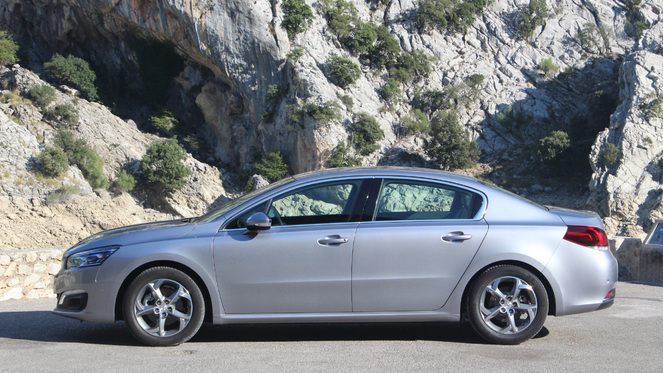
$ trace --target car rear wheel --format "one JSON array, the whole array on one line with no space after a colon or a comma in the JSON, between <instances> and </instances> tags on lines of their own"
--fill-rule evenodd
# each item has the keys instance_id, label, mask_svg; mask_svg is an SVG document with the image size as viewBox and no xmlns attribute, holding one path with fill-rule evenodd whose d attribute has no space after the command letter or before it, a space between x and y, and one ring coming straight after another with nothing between
<instances>
[{"instance_id":1,"label":"car rear wheel","mask_svg":"<svg viewBox=\"0 0 663 373\"><path fill-rule=\"evenodd\" d=\"M169 346L181 344L194 336L199 329L204 319L205 309L204 299L201 290L194 280L182 271L168 267L154 267L144 271L135 278L128 287L123 300L123 311L124 319L128 325L132 335L144 344L154 346Z\"/></svg>"},{"instance_id":2,"label":"car rear wheel","mask_svg":"<svg viewBox=\"0 0 663 373\"><path fill-rule=\"evenodd\" d=\"M491 342L501 344L519 344L535 336L542 328L548 312L548 295L544 286L537 276L523 268L511 265L502 265L489 268L482 273L473 284L469 293L467 307L470 323L480 336Z\"/></svg>"}]
</instances>

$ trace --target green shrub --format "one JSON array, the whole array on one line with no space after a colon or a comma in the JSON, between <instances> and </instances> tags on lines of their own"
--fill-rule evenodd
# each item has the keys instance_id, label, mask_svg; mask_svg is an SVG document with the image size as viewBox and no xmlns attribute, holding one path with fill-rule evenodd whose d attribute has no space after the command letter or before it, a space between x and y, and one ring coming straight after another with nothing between
<instances>
[{"instance_id":1,"label":"green shrub","mask_svg":"<svg viewBox=\"0 0 663 373\"><path fill-rule=\"evenodd\" d=\"M370 114L362 112L355 115L352 134L352 143L357 152L363 155L368 155L379 149L377 142L384 138L384 132L379 126L376 119Z\"/></svg>"},{"instance_id":2,"label":"green shrub","mask_svg":"<svg viewBox=\"0 0 663 373\"><path fill-rule=\"evenodd\" d=\"M421 0L415 15L415 22L420 30L424 30L434 28L440 32L451 31L465 32L473 24L475 17L482 12L486 5L490 2L486 0L475 0L471 1L457 0Z\"/></svg>"},{"instance_id":3,"label":"green shrub","mask_svg":"<svg viewBox=\"0 0 663 373\"><path fill-rule=\"evenodd\" d=\"M481 74L471 74L467 79L467 83L471 88L475 89L481 86L485 80L485 76Z\"/></svg>"},{"instance_id":4,"label":"green shrub","mask_svg":"<svg viewBox=\"0 0 663 373\"><path fill-rule=\"evenodd\" d=\"M569 136L565 131L553 131L551 134L539 140L539 145L537 151L538 156L542 161L547 162L553 161L569 148L571 144Z\"/></svg>"},{"instance_id":5,"label":"green shrub","mask_svg":"<svg viewBox=\"0 0 663 373\"><path fill-rule=\"evenodd\" d=\"M69 127L77 126L79 120L79 116L78 111L72 104L59 104L52 109L46 110L44 114L48 117Z\"/></svg>"},{"instance_id":6,"label":"green shrub","mask_svg":"<svg viewBox=\"0 0 663 373\"><path fill-rule=\"evenodd\" d=\"M386 83L382 86L381 91L381 95L384 100L390 104L395 103L400 95L402 90L399 87L399 82L393 78L389 78Z\"/></svg>"},{"instance_id":7,"label":"green shrub","mask_svg":"<svg viewBox=\"0 0 663 373\"><path fill-rule=\"evenodd\" d=\"M340 98L341 102L345 105L348 110L352 110L353 106L354 106L354 102L352 97L348 95L341 95Z\"/></svg>"},{"instance_id":8,"label":"green shrub","mask_svg":"<svg viewBox=\"0 0 663 373\"><path fill-rule=\"evenodd\" d=\"M452 98L447 91L435 90L429 90L417 95L413 101L413 106L419 109L432 115L434 113L439 110L447 110L453 108Z\"/></svg>"},{"instance_id":9,"label":"green shrub","mask_svg":"<svg viewBox=\"0 0 663 373\"><path fill-rule=\"evenodd\" d=\"M543 59L539 67L539 69L543 72L546 77L551 78L555 76L559 70L559 67L553 62L552 58L546 58L548 59Z\"/></svg>"},{"instance_id":10,"label":"green shrub","mask_svg":"<svg viewBox=\"0 0 663 373\"><path fill-rule=\"evenodd\" d=\"M288 172L288 165L287 165L279 151L273 152L267 154L260 162L255 165L256 171L271 182L279 180L286 176Z\"/></svg>"},{"instance_id":11,"label":"green shrub","mask_svg":"<svg viewBox=\"0 0 663 373\"><path fill-rule=\"evenodd\" d=\"M38 161L40 165L40 170L43 175L49 177L57 177L66 172L69 167L67 156L63 150L58 147L47 147L38 155Z\"/></svg>"},{"instance_id":12,"label":"green shrub","mask_svg":"<svg viewBox=\"0 0 663 373\"><path fill-rule=\"evenodd\" d=\"M411 82L411 76L409 72L405 69L403 68L394 68L389 71L389 76L394 79L398 82L404 84Z\"/></svg>"},{"instance_id":13,"label":"green shrub","mask_svg":"<svg viewBox=\"0 0 663 373\"><path fill-rule=\"evenodd\" d=\"M29 93L30 98L40 107L43 108L47 107L50 103L54 101L56 97L55 90L53 87L47 84L43 84L32 87Z\"/></svg>"},{"instance_id":14,"label":"green shrub","mask_svg":"<svg viewBox=\"0 0 663 373\"><path fill-rule=\"evenodd\" d=\"M314 16L312 9L304 0L284 0L281 6L284 13L283 20L281 25L286 31L290 39L294 38L298 34L307 30L308 27L311 23Z\"/></svg>"},{"instance_id":15,"label":"green shrub","mask_svg":"<svg viewBox=\"0 0 663 373\"><path fill-rule=\"evenodd\" d=\"M146 153L141 162L140 169L147 183L156 189L166 191L182 189L186 184L186 179L192 172L182 161L186 159L186 154L183 148L179 145L175 139L167 139L153 142L146 148Z\"/></svg>"},{"instance_id":16,"label":"green shrub","mask_svg":"<svg viewBox=\"0 0 663 373\"><path fill-rule=\"evenodd\" d=\"M272 84L267 87L266 100L268 103L272 104L276 104L281 98L283 94L283 92L277 84Z\"/></svg>"},{"instance_id":17,"label":"green shrub","mask_svg":"<svg viewBox=\"0 0 663 373\"><path fill-rule=\"evenodd\" d=\"M113 184L113 189L119 193L129 192L134 189L136 185L136 181L134 177L125 170L121 170L116 173L116 178Z\"/></svg>"},{"instance_id":18,"label":"green shrub","mask_svg":"<svg viewBox=\"0 0 663 373\"><path fill-rule=\"evenodd\" d=\"M361 73L359 66L348 58L337 56L332 56L327 62L331 81L340 87L344 88L353 83L360 77Z\"/></svg>"},{"instance_id":19,"label":"green shrub","mask_svg":"<svg viewBox=\"0 0 663 373\"><path fill-rule=\"evenodd\" d=\"M47 202L51 203L64 201L68 199L72 196L80 193L80 188L76 185L64 184L62 187L50 193L46 198Z\"/></svg>"},{"instance_id":20,"label":"green shrub","mask_svg":"<svg viewBox=\"0 0 663 373\"><path fill-rule=\"evenodd\" d=\"M330 30L341 42L346 43L352 37L354 26L361 21L359 21L356 8L352 2L344 0L323 0L323 5L322 10Z\"/></svg>"},{"instance_id":21,"label":"green shrub","mask_svg":"<svg viewBox=\"0 0 663 373\"><path fill-rule=\"evenodd\" d=\"M621 154L619 147L611 143L605 143L600 150L599 157L601 161L608 166L612 166L618 161Z\"/></svg>"},{"instance_id":22,"label":"green shrub","mask_svg":"<svg viewBox=\"0 0 663 373\"><path fill-rule=\"evenodd\" d=\"M49 62L44 63L44 69L48 75L59 84L63 84L70 85L79 90L90 100L94 101L99 99L97 92L97 88L95 84L96 79L96 75L85 60L70 55L66 58L56 53Z\"/></svg>"},{"instance_id":23,"label":"green shrub","mask_svg":"<svg viewBox=\"0 0 663 373\"><path fill-rule=\"evenodd\" d=\"M17 54L19 50L19 46L13 39L6 31L0 31L0 65L8 65L15 64L18 60Z\"/></svg>"},{"instance_id":24,"label":"green shrub","mask_svg":"<svg viewBox=\"0 0 663 373\"><path fill-rule=\"evenodd\" d=\"M291 50L287 55L287 60L294 64L295 63L303 56L304 52L304 48L303 47L299 47Z\"/></svg>"},{"instance_id":25,"label":"green shrub","mask_svg":"<svg viewBox=\"0 0 663 373\"><path fill-rule=\"evenodd\" d=\"M430 58L422 51L418 50L414 50L413 52L407 52L401 53L398 57L396 66L408 72L408 74L414 77L424 77L428 75L432 70L430 62Z\"/></svg>"},{"instance_id":26,"label":"green shrub","mask_svg":"<svg viewBox=\"0 0 663 373\"><path fill-rule=\"evenodd\" d=\"M400 44L393 34L392 36L387 27L383 25L375 26L376 36L376 42L369 48L366 56L374 67L381 68L387 68L395 64L397 58L401 52Z\"/></svg>"},{"instance_id":27,"label":"green shrub","mask_svg":"<svg viewBox=\"0 0 663 373\"><path fill-rule=\"evenodd\" d=\"M651 94L644 97L648 101L640 105L640 109L644 111L645 114L648 119L659 118L663 118L663 95Z\"/></svg>"},{"instance_id":28,"label":"green shrub","mask_svg":"<svg viewBox=\"0 0 663 373\"><path fill-rule=\"evenodd\" d=\"M70 165L76 165L81 171L92 188L99 189L105 189L109 187L109 182L103 172L104 161L83 139L74 139L73 133L67 130L61 129L56 134L54 140L55 145L64 151L67 156Z\"/></svg>"},{"instance_id":29,"label":"green shrub","mask_svg":"<svg viewBox=\"0 0 663 373\"><path fill-rule=\"evenodd\" d=\"M435 160L443 169L447 170L462 169L472 167L479 158L480 153L477 143L469 140L469 135L465 129L458 124L458 119L455 112L439 111L433 118L430 124L431 130L430 129L431 138L425 142L425 150L428 156Z\"/></svg>"},{"instance_id":30,"label":"green shrub","mask_svg":"<svg viewBox=\"0 0 663 373\"><path fill-rule=\"evenodd\" d=\"M530 0L529 4L520 8L518 20L518 32L523 39L529 39L532 35L536 27L545 25L545 21L548 16L546 0Z\"/></svg>"},{"instance_id":31,"label":"green shrub","mask_svg":"<svg viewBox=\"0 0 663 373\"><path fill-rule=\"evenodd\" d=\"M601 54L609 52L611 48L609 39L607 32L604 28L598 28L594 23L586 23L582 29L580 29L577 35L577 39L582 49L587 52Z\"/></svg>"},{"instance_id":32,"label":"green shrub","mask_svg":"<svg viewBox=\"0 0 663 373\"><path fill-rule=\"evenodd\" d=\"M427 115L419 109L415 109L410 112L409 116L408 116L403 119L403 123L406 129L410 132L415 134L424 133L428 133L430 129L429 121Z\"/></svg>"},{"instance_id":33,"label":"green shrub","mask_svg":"<svg viewBox=\"0 0 663 373\"><path fill-rule=\"evenodd\" d=\"M150 116L148 120L152 127L158 131L167 134L171 132L179 122L169 110L161 109L157 114Z\"/></svg>"},{"instance_id":34,"label":"green shrub","mask_svg":"<svg viewBox=\"0 0 663 373\"><path fill-rule=\"evenodd\" d=\"M352 30L351 37L345 43L354 54L363 54L370 50L377 40L378 36L377 28L373 24L357 21L355 26Z\"/></svg>"},{"instance_id":35,"label":"green shrub","mask_svg":"<svg viewBox=\"0 0 663 373\"><path fill-rule=\"evenodd\" d=\"M323 104L324 105L306 104L303 107L307 114L313 118L318 122L325 122L340 119L339 106L336 102L332 101L328 101Z\"/></svg>"},{"instance_id":36,"label":"green shrub","mask_svg":"<svg viewBox=\"0 0 663 373\"><path fill-rule=\"evenodd\" d=\"M349 150L346 146L345 142L341 142L335 147L327 161L326 166L330 168L347 167L351 167L356 166L361 164L361 159L349 155Z\"/></svg>"},{"instance_id":37,"label":"green shrub","mask_svg":"<svg viewBox=\"0 0 663 373\"><path fill-rule=\"evenodd\" d=\"M528 126L533 123L533 118L525 112L521 110L517 111L513 109L512 105L508 105L506 113L500 113L497 118L501 125L507 128L512 129L519 129Z\"/></svg>"},{"instance_id":38,"label":"green shrub","mask_svg":"<svg viewBox=\"0 0 663 373\"><path fill-rule=\"evenodd\" d=\"M636 21L632 24L633 28L633 32L636 39L639 39L643 34L649 27L644 21L640 20Z\"/></svg>"}]
</instances>

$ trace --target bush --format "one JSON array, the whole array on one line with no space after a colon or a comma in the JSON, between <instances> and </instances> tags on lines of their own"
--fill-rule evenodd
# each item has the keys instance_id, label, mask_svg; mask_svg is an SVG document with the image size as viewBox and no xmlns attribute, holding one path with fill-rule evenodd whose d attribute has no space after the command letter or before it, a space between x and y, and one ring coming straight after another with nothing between
<instances>
[{"instance_id":1,"label":"bush","mask_svg":"<svg viewBox=\"0 0 663 373\"><path fill-rule=\"evenodd\" d=\"M58 147L47 147L38 155L38 161L40 165L40 170L43 175L49 177L57 177L66 172L69 167L67 156L63 150Z\"/></svg>"},{"instance_id":2,"label":"bush","mask_svg":"<svg viewBox=\"0 0 663 373\"><path fill-rule=\"evenodd\" d=\"M353 29L352 34L348 41L345 43L354 54L362 54L367 52L374 44L377 40L378 36L377 29L373 24L357 21L357 23Z\"/></svg>"},{"instance_id":3,"label":"bush","mask_svg":"<svg viewBox=\"0 0 663 373\"><path fill-rule=\"evenodd\" d=\"M401 52L400 45L397 39L389 31L387 27L383 25L375 26L376 36L376 40L374 44L368 48L367 57L373 66L379 68L387 68L395 64L397 58Z\"/></svg>"},{"instance_id":4,"label":"bush","mask_svg":"<svg viewBox=\"0 0 663 373\"><path fill-rule=\"evenodd\" d=\"M363 155L368 155L379 149L377 142L384 138L384 133L373 116L367 113L362 112L355 115L352 136L352 143L357 152Z\"/></svg>"},{"instance_id":5,"label":"bush","mask_svg":"<svg viewBox=\"0 0 663 373\"><path fill-rule=\"evenodd\" d=\"M47 74L51 76L53 80L60 84L70 85L79 90L90 100L94 101L99 99L97 92L97 87L95 86L96 74L91 69L88 63L84 60L70 55L66 58L56 53L49 62L44 63L44 68Z\"/></svg>"},{"instance_id":6,"label":"bush","mask_svg":"<svg viewBox=\"0 0 663 373\"><path fill-rule=\"evenodd\" d=\"M529 39L532 35L536 27L543 26L548 15L547 10L547 5L545 0L530 0L528 5L521 7L518 19L518 32L523 39Z\"/></svg>"},{"instance_id":7,"label":"bush","mask_svg":"<svg viewBox=\"0 0 663 373\"><path fill-rule=\"evenodd\" d=\"M44 114L51 119L64 124L69 127L76 126L78 123L79 118L78 111L72 104L58 104L53 109L47 110Z\"/></svg>"},{"instance_id":8,"label":"bush","mask_svg":"<svg viewBox=\"0 0 663 373\"><path fill-rule=\"evenodd\" d=\"M354 101L352 97L348 95L341 95L340 98L341 102L345 105L348 110L352 110L352 109L354 105Z\"/></svg>"},{"instance_id":9,"label":"bush","mask_svg":"<svg viewBox=\"0 0 663 373\"><path fill-rule=\"evenodd\" d=\"M311 7L303 0L284 0L282 7L284 14L281 25L286 31L290 39L294 38L299 33L306 31L314 16Z\"/></svg>"},{"instance_id":10,"label":"bush","mask_svg":"<svg viewBox=\"0 0 663 373\"><path fill-rule=\"evenodd\" d=\"M389 78L386 83L382 86L381 91L381 95L385 101L386 101L390 104L396 102L401 93L401 89L399 87L399 83L393 78Z\"/></svg>"},{"instance_id":11,"label":"bush","mask_svg":"<svg viewBox=\"0 0 663 373\"><path fill-rule=\"evenodd\" d=\"M19 61L17 55L19 49L18 45L9 34L5 31L0 31L0 65L9 65L14 64Z\"/></svg>"},{"instance_id":12,"label":"bush","mask_svg":"<svg viewBox=\"0 0 663 373\"><path fill-rule=\"evenodd\" d=\"M480 153L478 146L475 142L470 141L468 132L458 124L458 118L454 112L440 111L433 118L430 125L431 138L425 142L425 150L428 156L434 159L443 169L447 170L462 169L471 167L475 164L479 157Z\"/></svg>"},{"instance_id":13,"label":"bush","mask_svg":"<svg viewBox=\"0 0 663 373\"><path fill-rule=\"evenodd\" d=\"M415 109L409 113L411 114L403 119L403 123L406 129L410 132L415 134L422 133L428 133L430 129L429 121L427 115L419 109Z\"/></svg>"},{"instance_id":14,"label":"bush","mask_svg":"<svg viewBox=\"0 0 663 373\"><path fill-rule=\"evenodd\" d=\"M485 0L475 0L471 1L457 0L421 0L415 15L415 22L421 30L432 28L436 28L439 32L450 31L466 32L467 28L472 25L477 14L481 13L489 1Z\"/></svg>"},{"instance_id":15,"label":"bush","mask_svg":"<svg viewBox=\"0 0 663 373\"><path fill-rule=\"evenodd\" d=\"M303 47L299 47L291 50L286 56L287 60L294 64L295 63L303 56L304 52L304 48Z\"/></svg>"},{"instance_id":16,"label":"bush","mask_svg":"<svg viewBox=\"0 0 663 373\"><path fill-rule=\"evenodd\" d=\"M485 76L481 74L471 74L467 79L467 83L471 88L476 89L483 84L484 80L485 80Z\"/></svg>"},{"instance_id":17,"label":"bush","mask_svg":"<svg viewBox=\"0 0 663 373\"><path fill-rule=\"evenodd\" d=\"M600 160L607 166L611 166L617 163L621 154L620 149L615 145L611 143L605 143L602 147L600 151L599 156Z\"/></svg>"},{"instance_id":18,"label":"bush","mask_svg":"<svg viewBox=\"0 0 663 373\"><path fill-rule=\"evenodd\" d=\"M50 103L54 101L56 97L55 90L53 87L47 84L43 84L32 87L29 93L30 98L40 107L43 108L47 107Z\"/></svg>"},{"instance_id":19,"label":"bush","mask_svg":"<svg viewBox=\"0 0 663 373\"><path fill-rule=\"evenodd\" d=\"M360 77L361 73L359 66L348 58L337 56L332 56L327 62L331 79L333 83L334 83L340 87L344 88L353 83Z\"/></svg>"},{"instance_id":20,"label":"bush","mask_svg":"<svg viewBox=\"0 0 663 373\"><path fill-rule=\"evenodd\" d=\"M633 28L633 32L636 39L639 39L643 34L649 27L646 23L640 20L639 20L637 21L636 21L632 24Z\"/></svg>"},{"instance_id":21,"label":"bush","mask_svg":"<svg viewBox=\"0 0 663 373\"><path fill-rule=\"evenodd\" d=\"M150 116L148 120L152 127L158 131L166 134L170 133L173 129L179 122L169 110L163 109L157 115Z\"/></svg>"},{"instance_id":22,"label":"bush","mask_svg":"<svg viewBox=\"0 0 663 373\"><path fill-rule=\"evenodd\" d=\"M559 70L559 67L553 62L552 58L546 58L548 59L543 59L539 67L539 69L543 72L546 77L551 78L555 76Z\"/></svg>"},{"instance_id":23,"label":"bush","mask_svg":"<svg viewBox=\"0 0 663 373\"><path fill-rule=\"evenodd\" d=\"M598 28L594 23L586 23L583 28L579 30L577 38L582 49L589 53L596 53L601 54L609 52L611 48L609 39L607 32L604 28Z\"/></svg>"},{"instance_id":24,"label":"bush","mask_svg":"<svg viewBox=\"0 0 663 373\"><path fill-rule=\"evenodd\" d=\"M281 155L279 151L273 152L267 154L255 167L258 173L266 178L271 182L279 180L286 176L288 172L288 166Z\"/></svg>"},{"instance_id":25,"label":"bush","mask_svg":"<svg viewBox=\"0 0 663 373\"><path fill-rule=\"evenodd\" d=\"M65 184L60 188L50 193L46 198L47 202L61 202L67 200L70 196L75 195L80 193L80 188L76 185Z\"/></svg>"},{"instance_id":26,"label":"bush","mask_svg":"<svg viewBox=\"0 0 663 373\"><path fill-rule=\"evenodd\" d=\"M74 139L72 132L62 129L56 133L54 141L55 145L64 151L67 156L70 165L76 165L81 171L92 188L99 189L105 189L109 187L109 182L103 172L104 161L83 139Z\"/></svg>"},{"instance_id":27,"label":"bush","mask_svg":"<svg viewBox=\"0 0 663 373\"><path fill-rule=\"evenodd\" d=\"M167 139L154 142L148 146L146 153L141 162L140 168L146 182L156 189L166 191L182 189L186 184L186 178L191 174L191 170L181 162L186 159L186 154L183 148L179 145L175 139Z\"/></svg>"},{"instance_id":28,"label":"bush","mask_svg":"<svg viewBox=\"0 0 663 373\"><path fill-rule=\"evenodd\" d=\"M412 53L406 52L400 54L397 59L397 66L402 69L408 72L408 74L414 77L424 77L428 75L432 70L429 57L425 55L425 53L419 50L414 50Z\"/></svg>"},{"instance_id":29,"label":"bush","mask_svg":"<svg viewBox=\"0 0 663 373\"><path fill-rule=\"evenodd\" d=\"M360 22L357 15L357 10L352 2L344 0L324 0L322 9L328 25L331 32L344 43L348 42L352 35L354 26Z\"/></svg>"},{"instance_id":30,"label":"bush","mask_svg":"<svg viewBox=\"0 0 663 373\"><path fill-rule=\"evenodd\" d=\"M539 144L537 152L540 159L545 162L550 162L557 158L565 151L569 148L571 144L569 136L565 131L553 131L551 134L539 140Z\"/></svg>"},{"instance_id":31,"label":"bush","mask_svg":"<svg viewBox=\"0 0 663 373\"><path fill-rule=\"evenodd\" d=\"M663 95L651 94L644 97L648 102L640 104L640 109L644 111L645 115L648 119L659 118L663 118Z\"/></svg>"},{"instance_id":32,"label":"bush","mask_svg":"<svg viewBox=\"0 0 663 373\"><path fill-rule=\"evenodd\" d=\"M327 161L326 166L330 168L347 167L351 167L356 166L361 164L361 159L359 158L351 157L348 153L348 149L346 146L345 142L341 142L335 147Z\"/></svg>"},{"instance_id":33,"label":"bush","mask_svg":"<svg viewBox=\"0 0 663 373\"><path fill-rule=\"evenodd\" d=\"M113 189L119 193L127 192L133 190L136 185L136 181L134 177L125 170L121 170L116 174L116 178L113 184Z\"/></svg>"},{"instance_id":34,"label":"bush","mask_svg":"<svg viewBox=\"0 0 663 373\"><path fill-rule=\"evenodd\" d=\"M307 114L319 122L325 122L340 119L339 106L336 102L332 101L328 101L321 106L313 104L305 104L303 107Z\"/></svg>"}]
</instances>

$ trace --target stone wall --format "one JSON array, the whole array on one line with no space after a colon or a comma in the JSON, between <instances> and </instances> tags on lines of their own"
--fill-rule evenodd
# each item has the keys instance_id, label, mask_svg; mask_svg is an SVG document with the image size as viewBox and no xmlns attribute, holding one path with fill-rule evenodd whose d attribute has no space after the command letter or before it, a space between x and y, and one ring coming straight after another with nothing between
<instances>
[{"instance_id":1,"label":"stone wall","mask_svg":"<svg viewBox=\"0 0 663 373\"><path fill-rule=\"evenodd\" d=\"M55 297L53 290L53 277L60 269L62 256L65 250L64 248L54 248L52 249L20 250L8 251L0 251L0 301L11 299L28 299L48 297Z\"/></svg>"}]
</instances>

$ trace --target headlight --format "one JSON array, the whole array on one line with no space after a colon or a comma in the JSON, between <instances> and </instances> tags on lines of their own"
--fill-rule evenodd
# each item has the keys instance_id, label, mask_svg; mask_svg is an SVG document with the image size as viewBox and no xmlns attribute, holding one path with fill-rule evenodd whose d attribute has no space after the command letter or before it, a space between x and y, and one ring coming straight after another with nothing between
<instances>
[{"instance_id":1,"label":"headlight","mask_svg":"<svg viewBox=\"0 0 663 373\"><path fill-rule=\"evenodd\" d=\"M111 255L120 247L117 246L115 247L108 247L89 250L77 253L70 256L66 258L66 263L65 265L66 269L74 268L79 267L85 267L96 266L100 265Z\"/></svg>"}]
</instances>

